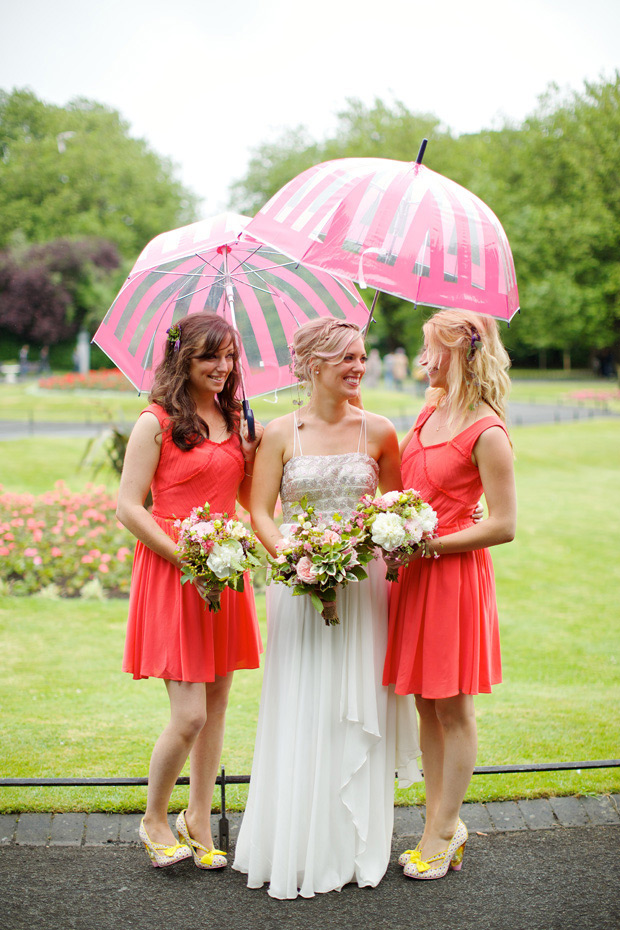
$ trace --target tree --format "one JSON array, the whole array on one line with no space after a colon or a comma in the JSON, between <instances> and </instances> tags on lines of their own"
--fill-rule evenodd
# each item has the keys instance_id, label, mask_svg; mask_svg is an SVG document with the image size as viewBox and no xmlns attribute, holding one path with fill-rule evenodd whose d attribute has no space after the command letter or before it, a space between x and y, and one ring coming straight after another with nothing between
<instances>
[{"instance_id":1,"label":"tree","mask_svg":"<svg viewBox=\"0 0 620 930\"><path fill-rule=\"evenodd\" d=\"M92 101L77 99L62 107L44 103L28 90L15 90L10 94L0 90L0 248L8 248L17 238L32 243L43 243L59 237L102 237L114 242L123 255L133 260L151 238L163 231L192 221L195 217L195 198L175 179L171 163L152 152L143 140L131 138L128 125L116 111Z\"/></svg>"},{"instance_id":2,"label":"tree","mask_svg":"<svg viewBox=\"0 0 620 930\"><path fill-rule=\"evenodd\" d=\"M556 350L562 353L567 367L575 355L583 363L590 353L613 346L617 355L620 348L620 140L620 76L617 72L613 81L587 84L582 92L564 95L552 86L542 98L536 112L521 125L506 124L502 129L453 137L434 116L412 113L399 103L388 106L377 99L371 109L352 99L340 117L334 137L317 144L302 130L258 149L246 177L233 186L233 197L242 199L252 210L257 209L289 179L311 165L330 158L371 155L413 161L422 137L430 138L424 163L479 195L494 211L504 226L513 251L523 312L504 334L511 353L519 359ZM419 313L412 311L411 305L382 295L374 334L383 352L398 342L414 353L419 345Z\"/></svg>"},{"instance_id":3,"label":"tree","mask_svg":"<svg viewBox=\"0 0 620 930\"><path fill-rule=\"evenodd\" d=\"M120 284L119 275L120 257L114 244L105 240L89 239L79 241L60 239L50 243L0 253L0 329L15 334L25 342L52 345L74 336L81 327L97 324L111 303Z\"/></svg>"}]
</instances>

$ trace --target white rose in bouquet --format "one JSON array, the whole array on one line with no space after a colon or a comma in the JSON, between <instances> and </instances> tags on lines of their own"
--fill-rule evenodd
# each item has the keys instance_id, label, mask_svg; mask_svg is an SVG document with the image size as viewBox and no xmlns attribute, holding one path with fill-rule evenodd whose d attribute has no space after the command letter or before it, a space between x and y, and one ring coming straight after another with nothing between
<instances>
[{"instance_id":1,"label":"white rose in bouquet","mask_svg":"<svg viewBox=\"0 0 620 930\"><path fill-rule=\"evenodd\" d=\"M423 503L420 508L417 514L417 519L424 534L429 534L435 531L437 524L437 514L427 503Z\"/></svg>"},{"instance_id":2,"label":"white rose in bouquet","mask_svg":"<svg viewBox=\"0 0 620 930\"><path fill-rule=\"evenodd\" d=\"M381 513L376 516L371 528L371 537L374 543L387 551L391 551L398 548L406 543L407 538L402 519L398 515L391 513Z\"/></svg>"},{"instance_id":3,"label":"white rose in bouquet","mask_svg":"<svg viewBox=\"0 0 620 930\"><path fill-rule=\"evenodd\" d=\"M214 545L212 550L207 560L207 566L218 578L223 579L227 578L235 572L242 570L243 566L244 551L240 543L234 539L227 539Z\"/></svg>"}]
</instances>

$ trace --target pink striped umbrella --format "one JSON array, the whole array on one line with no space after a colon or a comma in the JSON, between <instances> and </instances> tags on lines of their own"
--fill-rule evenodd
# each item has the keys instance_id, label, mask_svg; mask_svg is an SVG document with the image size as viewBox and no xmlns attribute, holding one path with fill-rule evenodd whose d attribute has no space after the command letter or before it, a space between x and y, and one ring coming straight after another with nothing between
<instances>
[{"instance_id":1,"label":"pink striped umbrella","mask_svg":"<svg viewBox=\"0 0 620 930\"><path fill-rule=\"evenodd\" d=\"M519 308L515 269L508 240L498 218L477 196L421 164L424 143L415 164L386 159L359 158L341 159L319 164L301 173L274 195L249 225L248 232L308 264L405 299L433 307L467 309L509 321Z\"/></svg>"},{"instance_id":2,"label":"pink striped umbrella","mask_svg":"<svg viewBox=\"0 0 620 930\"><path fill-rule=\"evenodd\" d=\"M346 319L364 328L370 314L353 286L322 270L310 269L244 232L250 218L230 214L222 215L159 235L145 247L93 339L141 393L151 388L154 370L163 356L167 328L188 314L208 309L223 316L239 330L242 341L242 364L247 395L252 397L291 385L295 380L290 369L289 345L296 329L306 321L321 316Z\"/></svg>"}]
</instances>

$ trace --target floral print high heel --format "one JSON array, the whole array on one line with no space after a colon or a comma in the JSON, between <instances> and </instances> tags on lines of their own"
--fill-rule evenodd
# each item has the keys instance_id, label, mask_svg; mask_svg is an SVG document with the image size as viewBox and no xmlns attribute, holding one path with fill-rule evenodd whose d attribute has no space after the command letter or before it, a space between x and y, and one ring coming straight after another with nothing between
<instances>
[{"instance_id":1,"label":"floral print high heel","mask_svg":"<svg viewBox=\"0 0 620 930\"><path fill-rule=\"evenodd\" d=\"M153 866L160 868L171 866L190 857L192 853L191 849L187 845L179 843L169 846L153 842L149 837L142 818L139 830L139 837L144 846Z\"/></svg>"},{"instance_id":2,"label":"floral print high heel","mask_svg":"<svg viewBox=\"0 0 620 930\"><path fill-rule=\"evenodd\" d=\"M176 828L180 838L184 840L191 850L194 862L198 868L210 870L224 868L227 864L227 860L224 852L214 848L208 849L190 836L185 817L186 810L182 810L178 816L176 823Z\"/></svg>"},{"instance_id":3,"label":"floral print high heel","mask_svg":"<svg viewBox=\"0 0 620 930\"><path fill-rule=\"evenodd\" d=\"M459 818L456 830L446 850L426 860L419 858L415 861L411 860L405 865L404 873L408 878L427 880L445 877L449 869L459 871L462 867L464 848L468 838L468 832L464 823Z\"/></svg>"}]
</instances>

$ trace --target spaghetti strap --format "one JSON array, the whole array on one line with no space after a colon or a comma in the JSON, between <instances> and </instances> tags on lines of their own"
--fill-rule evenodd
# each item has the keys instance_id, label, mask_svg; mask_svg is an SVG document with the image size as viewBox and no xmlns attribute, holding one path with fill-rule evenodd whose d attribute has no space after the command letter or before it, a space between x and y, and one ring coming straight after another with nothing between
<instances>
[{"instance_id":1,"label":"spaghetti strap","mask_svg":"<svg viewBox=\"0 0 620 930\"><path fill-rule=\"evenodd\" d=\"M296 457L296 452L298 446L299 452L300 457L303 454L302 451L297 418L297 413L295 410L294 415L294 438L293 453L292 458Z\"/></svg>"},{"instance_id":2,"label":"spaghetti strap","mask_svg":"<svg viewBox=\"0 0 620 930\"><path fill-rule=\"evenodd\" d=\"M358 441L357 453L360 453L360 449L362 441L362 434L364 438L364 454L367 454L367 423L364 410L362 411L362 419Z\"/></svg>"}]
</instances>

